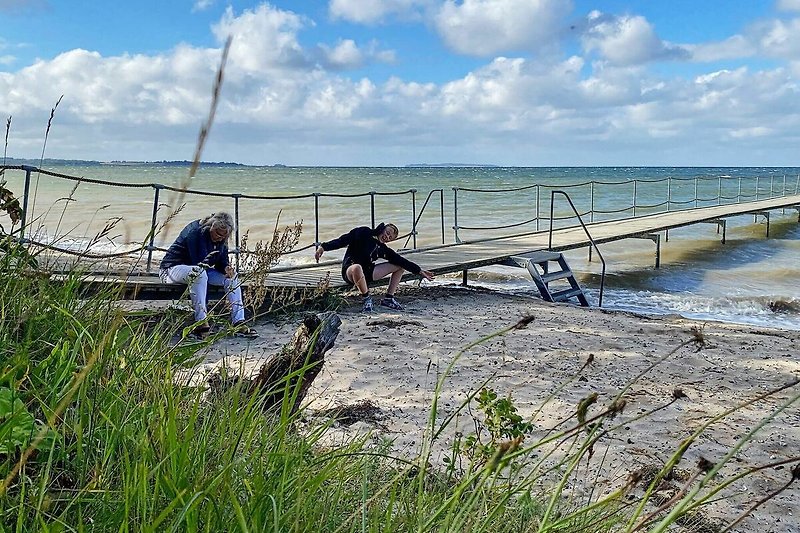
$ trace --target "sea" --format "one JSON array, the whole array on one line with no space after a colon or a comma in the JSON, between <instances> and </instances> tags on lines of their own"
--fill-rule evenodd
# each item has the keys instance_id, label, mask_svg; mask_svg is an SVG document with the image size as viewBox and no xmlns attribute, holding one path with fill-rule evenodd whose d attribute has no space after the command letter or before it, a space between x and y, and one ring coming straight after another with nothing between
<instances>
[{"instance_id":1,"label":"sea","mask_svg":"<svg viewBox=\"0 0 800 533\"><path fill-rule=\"evenodd\" d=\"M40 166L51 174L32 172L28 185L27 237L66 248L99 252L124 250L147 240L154 218L159 229L153 244L165 249L185 224L210 212L225 210L237 215L240 241L270 240L275 230L298 223L303 227L299 244L280 264L311 263L315 242L329 240L356 226L391 221L399 227L402 237L392 244L399 249L421 248L549 229L551 208L555 227L578 224L575 211L587 222L796 194L800 185L800 167L496 167L492 166L312 167L204 165L190 178L188 165L159 163L86 163ZM764 216L745 215L728 218L725 245L717 224L698 224L662 233L660 268L655 268L655 244L649 239L628 239L600 246L607 263L602 307L649 314L678 314L688 318L800 330L800 227L797 209L771 211L768 239ZM490 267L470 272L469 284L536 298L537 289L522 269ZM590 259L587 249L568 251L567 258L595 305L599 299L600 265L596 254ZM25 191L25 172L8 169L0 180L21 199ZM435 283L454 284L461 278L442 276ZM0 217L5 228L11 222Z\"/></svg>"}]
</instances>

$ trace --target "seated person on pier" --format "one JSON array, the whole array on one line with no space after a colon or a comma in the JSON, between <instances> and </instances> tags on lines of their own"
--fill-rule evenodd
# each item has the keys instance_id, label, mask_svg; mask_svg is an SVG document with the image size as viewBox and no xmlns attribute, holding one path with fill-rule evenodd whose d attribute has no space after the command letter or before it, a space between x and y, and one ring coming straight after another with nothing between
<instances>
[{"instance_id":1,"label":"seated person on pier","mask_svg":"<svg viewBox=\"0 0 800 533\"><path fill-rule=\"evenodd\" d=\"M380 305L396 310L402 310L402 305L393 297L405 270L421 276L430 281L435 276L432 272L422 269L416 264L400 255L385 244L398 238L398 228L393 224L380 223L375 229L364 226L356 228L334 240L322 243L316 248L315 257L317 263L325 251L330 251L347 246L342 265L342 276L345 282L358 288L363 297L363 312L373 311L373 302L368 290L368 283L391 275L386 294L380 301ZM385 258L388 262L374 263L378 258Z\"/></svg>"},{"instance_id":2,"label":"seated person on pier","mask_svg":"<svg viewBox=\"0 0 800 533\"><path fill-rule=\"evenodd\" d=\"M163 283L179 283L188 285L196 323L194 333L202 337L210 331L210 326L207 320L207 295L208 285L223 286L231 308L231 322L235 329L235 335L252 338L258 334L246 324L241 287L234 268L229 264L227 241L234 228L234 223L230 214L223 212L216 212L202 219L193 221L182 230L176 240L169 248L160 264L160 276Z\"/></svg>"}]
</instances>

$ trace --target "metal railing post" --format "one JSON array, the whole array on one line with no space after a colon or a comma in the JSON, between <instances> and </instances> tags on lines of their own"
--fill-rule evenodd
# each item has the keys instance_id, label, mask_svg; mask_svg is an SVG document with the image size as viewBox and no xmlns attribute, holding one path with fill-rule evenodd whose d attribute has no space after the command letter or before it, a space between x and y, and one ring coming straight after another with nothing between
<instances>
[{"instance_id":1,"label":"metal railing post","mask_svg":"<svg viewBox=\"0 0 800 533\"><path fill-rule=\"evenodd\" d=\"M315 249L320 245L319 232L319 201L320 193L314 191L313 195L314 199L314 207L315 241Z\"/></svg>"},{"instance_id":2,"label":"metal railing post","mask_svg":"<svg viewBox=\"0 0 800 533\"><path fill-rule=\"evenodd\" d=\"M454 194L454 223L453 227L454 233L454 238L456 243L461 243L458 233L458 202L457 198L458 194L458 187L452 187Z\"/></svg>"},{"instance_id":3,"label":"metal railing post","mask_svg":"<svg viewBox=\"0 0 800 533\"><path fill-rule=\"evenodd\" d=\"M633 215L635 218L636 214L637 194L637 184L638 180L634 179L633 184Z\"/></svg>"},{"instance_id":4,"label":"metal railing post","mask_svg":"<svg viewBox=\"0 0 800 533\"><path fill-rule=\"evenodd\" d=\"M698 207L698 178L697 175L694 179L694 208Z\"/></svg>"},{"instance_id":5,"label":"metal railing post","mask_svg":"<svg viewBox=\"0 0 800 533\"><path fill-rule=\"evenodd\" d=\"M741 203L741 176L739 176L738 179L737 201L737 203Z\"/></svg>"},{"instance_id":6,"label":"metal railing post","mask_svg":"<svg viewBox=\"0 0 800 533\"><path fill-rule=\"evenodd\" d=\"M756 192L755 199L757 200L759 199L760 185L760 178L757 174L756 179Z\"/></svg>"},{"instance_id":7,"label":"metal railing post","mask_svg":"<svg viewBox=\"0 0 800 533\"><path fill-rule=\"evenodd\" d=\"M443 189L440 189L440 204L441 222L441 226L442 244L445 244L445 221L444 200L444 196Z\"/></svg>"},{"instance_id":8,"label":"metal railing post","mask_svg":"<svg viewBox=\"0 0 800 533\"><path fill-rule=\"evenodd\" d=\"M592 180L590 183L590 222L594 222L594 186L595 182ZM538 216L538 205L537 207L537 218ZM590 256L590 260L591 262L591 258ZM591 251L591 246L590 249Z\"/></svg>"},{"instance_id":9,"label":"metal railing post","mask_svg":"<svg viewBox=\"0 0 800 533\"><path fill-rule=\"evenodd\" d=\"M718 205L721 205L722 193L722 176L718 177L718 192L717 197Z\"/></svg>"},{"instance_id":10,"label":"metal railing post","mask_svg":"<svg viewBox=\"0 0 800 533\"><path fill-rule=\"evenodd\" d=\"M416 203L416 195L417 189L411 189L412 199L412 236L413 248L416 249L417 247L417 242L416 235L417 237Z\"/></svg>"},{"instance_id":11,"label":"metal railing post","mask_svg":"<svg viewBox=\"0 0 800 533\"><path fill-rule=\"evenodd\" d=\"M25 234L26 226L29 195L30 183L32 168L27 166L23 167L25 171L25 178L23 204L21 223L20 233L21 241L25 241Z\"/></svg>"},{"instance_id":12,"label":"metal railing post","mask_svg":"<svg viewBox=\"0 0 800 533\"><path fill-rule=\"evenodd\" d=\"M770 184L770 191L769 198L773 198L774 190L774 175L771 175Z\"/></svg>"},{"instance_id":13,"label":"metal railing post","mask_svg":"<svg viewBox=\"0 0 800 533\"><path fill-rule=\"evenodd\" d=\"M238 272L240 265L240 232L239 209L239 201L241 194L235 192L232 196L234 200L234 209L235 231L235 267Z\"/></svg>"},{"instance_id":14,"label":"metal railing post","mask_svg":"<svg viewBox=\"0 0 800 533\"><path fill-rule=\"evenodd\" d=\"M375 191L371 191L369 192L370 198L371 221L371 226L374 230L375 226Z\"/></svg>"},{"instance_id":15,"label":"metal railing post","mask_svg":"<svg viewBox=\"0 0 800 533\"><path fill-rule=\"evenodd\" d=\"M669 212L671 209L671 202L672 204L671 198L672 180L671 176L669 176L667 182L667 211Z\"/></svg>"},{"instance_id":16,"label":"metal railing post","mask_svg":"<svg viewBox=\"0 0 800 533\"><path fill-rule=\"evenodd\" d=\"M783 177L783 184L781 197L787 196L786 195L786 174L784 174Z\"/></svg>"},{"instance_id":17,"label":"metal railing post","mask_svg":"<svg viewBox=\"0 0 800 533\"><path fill-rule=\"evenodd\" d=\"M538 183L536 186L536 231L539 231L540 227L540 186Z\"/></svg>"},{"instance_id":18,"label":"metal railing post","mask_svg":"<svg viewBox=\"0 0 800 533\"><path fill-rule=\"evenodd\" d=\"M154 242L157 219L160 191L164 186L160 184L153 184L154 192L154 199L152 213L150 232L149 238L147 264L147 272L150 272L152 259Z\"/></svg>"}]
</instances>

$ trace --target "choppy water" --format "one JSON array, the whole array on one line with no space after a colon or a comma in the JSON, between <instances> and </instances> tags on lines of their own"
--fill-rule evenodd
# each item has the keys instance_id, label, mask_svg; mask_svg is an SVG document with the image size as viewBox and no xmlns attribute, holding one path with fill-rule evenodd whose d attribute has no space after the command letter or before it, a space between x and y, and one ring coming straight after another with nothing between
<instances>
[{"instance_id":1,"label":"choppy water","mask_svg":"<svg viewBox=\"0 0 800 533\"><path fill-rule=\"evenodd\" d=\"M672 209L716 204L720 195L723 203L795 193L800 183L799 168L657 168L653 167L587 168L334 168L208 167L189 181L187 168L155 165L90 165L53 168L47 170L87 178L134 184L155 183L196 190L274 197L278 199L239 199L240 232L248 231L251 239L268 238L278 219L281 224L303 221L304 232L299 248L311 247L316 240L328 240L355 226L392 219L405 234L411 230L415 212L419 217L417 247L454 242L455 207L458 203L459 238L466 241L517 231L547 229L551 189L565 189L587 219L599 220L632 215L632 199L636 197L637 215L666 210L667 201ZM728 219L727 244L721 245L714 225L696 225L670 232L669 242L662 241L662 268L653 268L655 246L651 241L631 239L602 246L608 265L603 307L651 313L677 313L689 317L800 329L800 231L795 210L783 213L773 212L769 240L765 239L765 222L746 215ZM124 188L78 183L53 177L32 175L29 204L34 216L31 227L42 239L69 233L63 245L91 240L113 216L123 219L94 246L98 249L114 249L126 243L141 241L149 232L154 200L153 187ZM180 194L161 190L157 220L162 221L178 204L186 206L155 242L166 247L187 221L215 210L235 211L234 199ZM536 294L536 290L522 270L494 267L473 273L470 282L512 292ZM570 263L596 302L599 285L599 262L588 262L585 249L568 253ZM21 195L24 185L24 173L8 171L5 177L11 190ZM312 251L304 250L287 258L288 262L310 262ZM556 197L555 217L569 216L566 202ZM509 229L495 230L464 229L517 224L523 220L529 223ZM528 187L514 192L476 192L468 189L505 189ZM380 194L413 190L417 193L350 196L374 191ZM400 240L397 247L413 247L412 237Z\"/></svg>"}]
</instances>

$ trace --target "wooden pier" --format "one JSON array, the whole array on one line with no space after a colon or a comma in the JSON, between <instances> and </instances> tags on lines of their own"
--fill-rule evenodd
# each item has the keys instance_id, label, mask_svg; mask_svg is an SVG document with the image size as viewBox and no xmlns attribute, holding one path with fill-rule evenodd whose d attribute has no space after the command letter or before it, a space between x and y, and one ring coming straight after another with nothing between
<instances>
[{"instance_id":1,"label":"wooden pier","mask_svg":"<svg viewBox=\"0 0 800 533\"><path fill-rule=\"evenodd\" d=\"M548 230L418 249L403 253L406 257L439 275L506 263L513 257L547 250L563 251L590 246L591 241L582 227L578 225L553 230L552 237ZM660 247L660 232L700 223L714 223L724 228L725 218L744 215L761 216L767 221L767 237L770 211L780 209L796 209L800 218L800 194L754 201L681 210L591 223L586 226L596 245L631 238L651 238ZM327 261L317 264L313 263L273 269L265 282L269 287L315 288L327 277L331 287L341 287L345 285L341 277L341 263L337 261ZM124 276L117 274L95 274L86 281L124 283L128 289L145 298L177 291L175 287L162 284L155 273L132 272ZM314 251L309 251L310 260ZM408 274L407 279L415 276Z\"/></svg>"}]
</instances>

